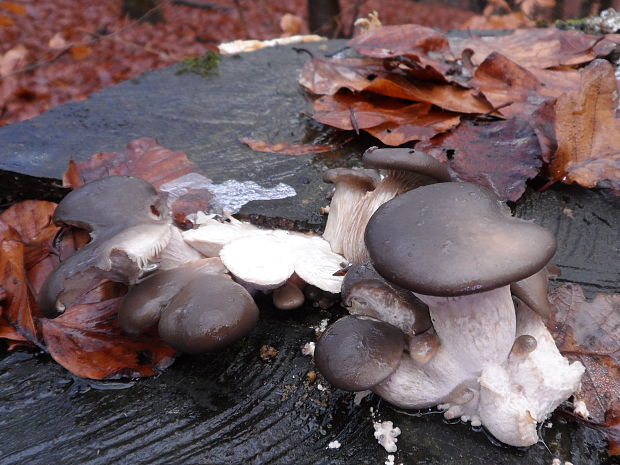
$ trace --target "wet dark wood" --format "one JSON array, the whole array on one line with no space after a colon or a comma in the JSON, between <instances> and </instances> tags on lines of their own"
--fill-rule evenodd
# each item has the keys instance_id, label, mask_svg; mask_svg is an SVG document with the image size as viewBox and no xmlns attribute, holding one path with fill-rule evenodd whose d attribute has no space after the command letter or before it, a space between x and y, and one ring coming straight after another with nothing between
<instances>
[{"instance_id":1,"label":"wet dark wood","mask_svg":"<svg viewBox=\"0 0 620 465\"><path fill-rule=\"evenodd\" d=\"M384 463L388 455L373 439L372 420L390 420L401 429L395 463L438 465L549 465L554 457L581 465L620 463L607 457L601 434L554 416L551 427L540 429L544 441L524 450L500 446L466 424L446 424L438 413L418 416L395 410L372 395L355 407L352 394L330 388L321 378L311 384L305 376L314 369L311 359L301 354L300 346L316 338L313 327L326 318L337 318L339 310L324 311L308 308L293 312L274 311L267 299L260 299L261 322L248 338L216 355L183 356L161 376L124 385L96 384L74 378L43 354L0 352L0 464L106 464L115 463L288 464L339 465ZM308 99L296 83L298 68L308 56L286 47L223 59L217 74L207 79L192 74L176 75L176 67L154 72L102 92L87 101L60 106L31 121L0 128L0 197L3 203L29 198L59 199L63 194L57 180L71 157L82 160L99 151L117 151L137 137L155 137L168 148L186 151L214 180L254 180L268 187L282 181L295 187L299 196L271 202L253 202L242 210L242 215L263 223L320 230L324 220L317 212L330 188L320 180L327 166L355 164L368 139L329 154L292 157L256 153L237 141L240 136L272 141L320 141L322 130L301 114ZM553 260L563 272L559 280L581 283L588 294L616 291L620 273L615 228L620 223L618 199L603 192L571 186L556 186L543 193L530 192L516 207L516 213L552 229L559 238L559 250ZM279 350L274 359L262 361L259 347L267 344ZM322 45L303 46L313 53L326 53ZM333 439L343 444L338 450L326 448ZM338 49L343 43L331 42L328 50Z\"/></svg>"}]
</instances>

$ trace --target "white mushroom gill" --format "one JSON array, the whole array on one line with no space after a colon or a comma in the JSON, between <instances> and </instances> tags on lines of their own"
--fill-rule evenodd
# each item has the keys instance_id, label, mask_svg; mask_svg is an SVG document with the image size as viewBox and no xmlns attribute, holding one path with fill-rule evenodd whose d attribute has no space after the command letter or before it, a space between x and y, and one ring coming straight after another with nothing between
<instances>
[{"instance_id":1,"label":"white mushroom gill","mask_svg":"<svg viewBox=\"0 0 620 465\"><path fill-rule=\"evenodd\" d=\"M333 275L341 270L341 264L345 262L344 257L332 252L328 242L321 237L282 230L264 229L234 219L229 222L222 222L211 220L202 224L199 228L182 233L185 241L205 255L220 256L224 264L232 274L250 286L262 290L274 289L283 285L295 273L305 282L325 291L335 294L340 292L343 277Z\"/></svg>"}]
</instances>

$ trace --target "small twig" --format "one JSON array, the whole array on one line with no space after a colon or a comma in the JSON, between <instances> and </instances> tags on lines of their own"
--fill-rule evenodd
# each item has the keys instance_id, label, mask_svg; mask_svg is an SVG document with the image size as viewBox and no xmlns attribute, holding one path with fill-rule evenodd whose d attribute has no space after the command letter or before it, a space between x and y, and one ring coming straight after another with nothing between
<instances>
[{"instance_id":1,"label":"small twig","mask_svg":"<svg viewBox=\"0 0 620 465\"><path fill-rule=\"evenodd\" d=\"M559 181L557 179L553 179L549 181L544 185L537 190L538 193L543 192L545 191Z\"/></svg>"},{"instance_id":2,"label":"small twig","mask_svg":"<svg viewBox=\"0 0 620 465\"><path fill-rule=\"evenodd\" d=\"M245 39L249 39L249 35L247 23L245 19L245 16L243 12L243 9L240 3L240 0L234 0L239 17L244 33L244 37Z\"/></svg>"},{"instance_id":3,"label":"small twig","mask_svg":"<svg viewBox=\"0 0 620 465\"><path fill-rule=\"evenodd\" d=\"M309 58L314 58L314 54L309 50L305 48L299 47L292 47L292 50L299 54L301 53L305 53L309 55L311 57Z\"/></svg>"},{"instance_id":4,"label":"small twig","mask_svg":"<svg viewBox=\"0 0 620 465\"><path fill-rule=\"evenodd\" d=\"M231 8L213 3L207 2L187 0L171 0L171 3L177 5L185 6L202 9L218 12L227 12L231 11Z\"/></svg>"},{"instance_id":5,"label":"small twig","mask_svg":"<svg viewBox=\"0 0 620 465\"><path fill-rule=\"evenodd\" d=\"M360 132L359 131L359 126L353 108L349 108L349 114L351 123L357 135L359 136Z\"/></svg>"}]
</instances>

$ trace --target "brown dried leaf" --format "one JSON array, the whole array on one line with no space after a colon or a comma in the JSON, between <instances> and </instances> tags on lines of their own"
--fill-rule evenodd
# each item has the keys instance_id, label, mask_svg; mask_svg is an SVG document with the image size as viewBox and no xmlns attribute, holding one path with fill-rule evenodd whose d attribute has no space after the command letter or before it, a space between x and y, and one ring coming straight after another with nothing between
<instances>
[{"instance_id":1,"label":"brown dried leaf","mask_svg":"<svg viewBox=\"0 0 620 465\"><path fill-rule=\"evenodd\" d=\"M25 247L14 229L4 223L0 223L0 284L4 290L5 296L2 306L2 318L13 327L15 331L5 328L4 332L9 339L18 340L27 339L33 341L39 341L38 333L33 316L33 308L36 304L28 285L24 258Z\"/></svg>"},{"instance_id":2,"label":"brown dried leaf","mask_svg":"<svg viewBox=\"0 0 620 465\"><path fill-rule=\"evenodd\" d=\"M431 105L422 103L408 104L399 100L381 97L372 97L345 93L332 96L325 96L318 99L313 103L315 111L314 118L321 123L346 130L363 129L379 139L385 144L397 146L413 140L427 140L458 125L461 117L457 114L433 109Z\"/></svg>"},{"instance_id":3,"label":"brown dried leaf","mask_svg":"<svg viewBox=\"0 0 620 465\"><path fill-rule=\"evenodd\" d=\"M473 78L469 81L469 85L483 93L486 99L505 116L509 117L518 116L529 116L532 111L532 107L540 104L543 98L540 94L541 84L537 78L528 70L518 65L501 54L494 51L477 68L474 73Z\"/></svg>"},{"instance_id":4,"label":"brown dried leaf","mask_svg":"<svg viewBox=\"0 0 620 465\"><path fill-rule=\"evenodd\" d=\"M20 16L24 15L26 12L26 7L23 5L15 2L9 1L3 1L1 2L0 3L0 9L1 9L12 12L13 13Z\"/></svg>"},{"instance_id":5,"label":"brown dried leaf","mask_svg":"<svg viewBox=\"0 0 620 465\"><path fill-rule=\"evenodd\" d=\"M270 143L249 138L240 138L239 140L248 146L253 150L260 152L288 155L305 155L310 154L330 152L337 149L346 143L350 138L340 143L332 144L321 144L317 145L311 144L302 144L285 142L277 143Z\"/></svg>"},{"instance_id":6,"label":"brown dried leaf","mask_svg":"<svg viewBox=\"0 0 620 465\"><path fill-rule=\"evenodd\" d=\"M616 109L618 105L618 92L613 66L605 60L595 60L582 71L581 89L577 92L570 92L559 97L556 106L556 132L558 143L557 152L550 165L550 173L553 179L571 183L575 182L587 187L593 187L600 185L611 188L616 194L620 194L620 119L616 118Z\"/></svg>"},{"instance_id":7,"label":"brown dried leaf","mask_svg":"<svg viewBox=\"0 0 620 465\"><path fill-rule=\"evenodd\" d=\"M541 148L541 158L548 163L557 149L555 138L555 100L550 97L552 84L541 83L534 74L498 53L492 53L478 67L469 83L473 88L479 90L492 105L503 115L507 117L518 117L529 120L538 137Z\"/></svg>"},{"instance_id":8,"label":"brown dried leaf","mask_svg":"<svg viewBox=\"0 0 620 465\"><path fill-rule=\"evenodd\" d=\"M486 114L493 110L492 106L483 99L479 98L474 91L445 83L416 80L409 78L398 72L389 72L366 59L351 59L331 60L315 58L305 66L301 74L300 81L308 90L319 95L334 95L340 88L358 92L367 91L390 97L413 101L430 103L450 111L477 114Z\"/></svg>"},{"instance_id":9,"label":"brown dried leaf","mask_svg":"<svg viewBox=\"0 0 620 465\"><path fill-rule=\"evenodd\" d=\"M492 30L494 29L509 30L532 27L536 24L531 20L522 12L511 12L511 13L499 15L494 14L490 15L479 15L473 16L460 26L459 29L484 30Z\"/></svg>"},{"instance_id":10,"label":"brown dried leaf","mask_svg":"<svg viewBox=\"0 0 620 465\"><path fill-rule=\"evenodd\" d=\"M93 155L89 160L71 164L68 170L63 174L63 184L67 187L79 187L85 183L111 175L129 175L139 177L148 181L156 187L187 174L200 171L196 164L190 161L184 152L172 151L159 145L156 139L150 138L141 138L130 142L125 150L118 152L104 152Z\"/></svg>"},{"instance_id":11,"label":"brown dried leaf","mask_svg":"<svg viewBox=\"0 0 620 465\"><path fill-rule=\"evenodd\" d=\"M8 27L13 25L14 23L12 19L4 15L0 14L0 27Z\"/></svg>"},{"instance_id":12,"label":"brown dried leaf","mask_svg":"<svg viewBox=\"0 0 620 465\"><path fill-rule=\"evenodd\" d=\"M459 180L476 183L487 187L494 191L501 199L515 201L524 194L526 180L535 177L542 165L541 150L536 133L528 121L516 118L507 120L483 123L478 123L467 120L462 122L457 128L447 134L437 136L430 141L417 144L415 148L428 152L441 161L446 161L453 172Z\"/></svg>"},{"instance_id":13,"label":"brown dried leaf","mask_svg":"<svg viewBox=\"0 0 620 465\"><path fill-rule=\"evenodd\" d=\"M475 91L454 86L450 84L425 81L415 81L393 73L382 77L377 77L363 90L390 97L422 102L430 103L446 110L463 113L476 114L487 114L493 112L493 107L486 101L478 96Z\"/></svg>"},{"instance_id":14,"label":"brown dried leaf","mask_svg":"<svg viewBox=\"0 0 620 465\"><path fill-rule=\"evenodd\" d=\"M586 367L587 371L582 382L582 388L574 397L586 401L592 422L604 423L606 413L620 396L620 294L598 294L590 303L586 300L580 286L573 284L564 284L557 288L551 296L554 311L548 325L561 352L571 360L580 360Z\"/></svg>"},{"instance_id":15,"label":"brown dried leaf","mask_svg":"<svg viewBox=\"0 0 620 465\"><path fill-rule=\"evenodd\" d=\"M349 41L348 45L361 54L375 58L394 60L407 68L408 73L419 78L446 81L446 77L453 68L454 58L451 53L448 40L445 35L431 28L413 24L403 24L405 25L384 26L367 32L356 37Z\"/></svg>"},{"instance_id":16,"label":"brown dried leaf","mask_svg":"<svg viewBox=\"0 0 620 465\"><path fill-rule=\"evenodd\" d=\"M85 59L93 53L92 48L86 45L82 44L78 44L70 47L69 51L71 55L75 60L80 61Z\"/></svg>"},{"instance_id":17,"label":"brown dried leaf","mask_svg":"<svg viewBox=\"0 0 620 465\"><path fill-rule=\"evenodd\" d=\"M575 65L587 63L600 56L606 56L614 49L616 44L611 40L573 30L561 30L554 28L542 28L538 29L523 29L506 36L496 37L491 40L487 38L477 37L468 38L455 44L455 53L461 55L464 49L471 49L475 52L471 60L477 65L493 52L499 52L518 64L527 68L552 68L565 65Z\"/></svg>"},{"instance_id":18,"label":"brown dried leaf","mask_svg":"<svg viewBox=\"0 0 620 465\"><path fill-rule=\"evenodd\" d=\"M45 319L41 320L43 334L50 353L55 360L77 376L93 379L115 379L123 377L138 377L155 375L170 366L174 360L175 350L162 343L160 339L151 335L132 337L125 335L119 326L117 316L120 298L115 298L96 303L77 305L66 310L63 315L53 320Z\"/></svg>"},{"instance_id":19,"label":"brown dried leaf","mask_svg":"<svg viewBox=\"0 0 620 465\"><path fill-rule=\"evenodd\" d=\"M381 61L373 58L356 58L332 59L321 57L315 57L304 65L300 74L299 83L311 92L318 95L333 95L343 88L353 91L362 91L377 75L385 75L386 71Z\"/></svg>"}]
</instances>

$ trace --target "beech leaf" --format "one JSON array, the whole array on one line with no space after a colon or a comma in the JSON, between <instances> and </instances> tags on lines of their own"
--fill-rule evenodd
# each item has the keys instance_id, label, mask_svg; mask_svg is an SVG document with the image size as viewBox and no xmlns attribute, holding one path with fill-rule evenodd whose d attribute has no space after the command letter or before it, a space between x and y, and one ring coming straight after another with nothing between
<instances>
[{"instance_id":1,"label":"beech leaf","mask_svg":"<svg viewBox=\"0 0 620 465\"><path fill-rule=\"evenodd\" d=\"M494 191L501 199L515 201L524 193L526 180L536 176L542 164L541 149L536 132L527 120L512 118L508 120L482 123L465 120L456 128L447 134L437 136L430 141L418 143L415 148L429 153L442 162L446 162L458 180L476 183L487 187Z\"/></svg>"},{"instance_id":2,"label":"beech leaf","mask_svg":"<svg viewBox=\"0 0 620 465\"><path fill-rule=\"evenodd\" d=\"M452 71L454 58L451 52L447 37L442 33L424 26L413 24L403 24L405 25L384 26L367 32L356 37L349 41L348 45L363 55L375 58L393 59L405 68L408 74L419 78L444 81L448 80L447 75Z\"/></svg>"},{"instance_id":3,"label":"beech leaf","mask_svg":"<svg viewBox=\"0 0 620 465\"><path fill-rule=\"evenodd\" d=\"M553 179L571 183L575 182L586 187L594 187L598 185L611 188L616 194L620 194L620 119L615 117L618 104L618 92L613 66L605 60L596 60L582 70L581 87L579 91L569 92L559 97L556 106L556 123L555 127L558 143L557 153L551 163L550 170Z\"/></svg>"},{"instance_id":4,"label":"beech leaf","mask_svg":"<svg viewBox=\"0 0 620 465\"><path fill-rule=\"evenodd\" d=\"M582 399L586 402L592 422L603 423L606 413L620 396L620 294L598 294L591 302L587 301L580 286L573 284L565 284L558 287L551 296L554 312L548 325L561 352L572 360L579 360L586 366L587 372L582 382L582 388L576 395L576 399Z\"/></svg>"},{"instance_id":5,"label":"beech leaf","mask_svg":"<svg viewBox=\"0 0 620 465\"><path fill-rule=\"evenodd\" d=\"M245 144L253 150L260 152L288 155L305 155L309 154L330 152L339 148L351 139L347 138L340 143L326 144L302 144L286 142L270 143L250 138L240 138L240 141Z\"/></svg>"},{"instance_id":6,"label":"beech leaf","mask_svg":"<svg viewBox=\"0 0 620 465\"><path fill-rule=\"evenodd\" d=\"M494 52L499 52L518 64L527 68L551 68L568 65L577 65L587 63L598 57L605 56L612 52L615 47L614 41L600 36L590 35L574 30L562 30L555 28L534 28L517 30L507 36L494 37L491 41L487 38L474 36L455 43L455 54L461 55L463 50L470 49L474 51L472 58L473 63L477 65L483 62L487 56Z\"/></svg>"},{"instance_id":7,"label":"beech leaf","mask_svg":"<svg viewBox=\"0 0 620 465\"><path fill-rule=\"evenodd\" d=\"M174 360L175 350L162 343L158 337L151 335L144 335L137 337L131 337L124 334L118 324L117 314L121 298L115 298L96 303L77 305L67 309L63 315L57 318L41 320L43 334L50 354L59 363L73 373L81 377L93 379L114 379L126 377L152 376L170 366Z\"/></svg>"},{"instance_id":8,"label":"beech leaf","mask_svg":"<svg viewBox=\"0 0 620 465\"><path fill-rule=\"evenodd\" d=\"M397 146L413 140L427 140L439 133L445 132L458 125L460 118L459 114L434 109L430 104L422 103L408 103L401 100L344 93L333 96L324 96L314 101L313 106L315 110L314 119L320 122L340 129L349 130L363 129L387 145Z\"/></svg>"}]
</instances>

